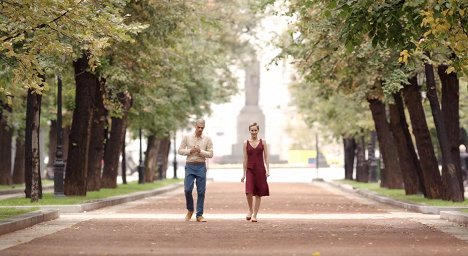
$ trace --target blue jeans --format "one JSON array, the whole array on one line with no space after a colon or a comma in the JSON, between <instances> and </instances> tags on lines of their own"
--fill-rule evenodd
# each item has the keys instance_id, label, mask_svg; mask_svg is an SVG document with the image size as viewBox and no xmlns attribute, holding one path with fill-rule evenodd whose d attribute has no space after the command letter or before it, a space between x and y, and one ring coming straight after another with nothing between
<instances>
[{"instance_id":1,"label":"blue jeans","mask_svg":"<svg viewBox=\"0 0 468 256\"><path fill-rule=\"evenodd\" d=\"M204 204L206 185L206 164L197 164L187 163L185 167L185 171L184 188L186 200L186 207L188 211L194 211L194 202L192 194L193 189L194 185L194 182L196 182L197 192L197 209L196 216L198 217L203 215Z\"/></svg>"}]
</instances>

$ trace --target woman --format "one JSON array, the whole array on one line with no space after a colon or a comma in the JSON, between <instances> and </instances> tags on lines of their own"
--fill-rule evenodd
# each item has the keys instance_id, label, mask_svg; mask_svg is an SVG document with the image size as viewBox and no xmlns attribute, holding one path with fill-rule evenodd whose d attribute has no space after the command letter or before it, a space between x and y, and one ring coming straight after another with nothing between
<instances>
[{"instance_id":1,"label":"woman","mask_svg":"<svg viewBox=\"0 0 468 256\"><path fill-rule=\"evenodd\" d=\"M267 181L269 174L268 152L266 140L258 138L259 126L257 123L253 123L249 125L250 139L244 142L243 151L244 160L243 163L244 174L240 181L243 182L246 180L245 185L245 189L249 210L249 212L246 217L247 221L257 222L257 214L259 210L262 196L269 196L269 189ZM255 197L255 205L253 208L253 197Z\"/></svg>"}]
</instances>

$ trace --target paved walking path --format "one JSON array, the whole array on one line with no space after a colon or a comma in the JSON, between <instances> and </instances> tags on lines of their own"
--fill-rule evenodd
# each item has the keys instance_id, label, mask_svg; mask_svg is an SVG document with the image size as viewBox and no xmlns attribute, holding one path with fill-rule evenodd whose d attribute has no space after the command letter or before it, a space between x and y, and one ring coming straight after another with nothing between
<instances>
[{"instance_id":1,"label":"paved walking path","mask_svg":"<svg viewBox=\"0 0 468 256\"><path fill-rule=\"evenodd\" d=\"M84 213L61 214L59 219L42 223L26 229L0 236L0 255L220 255L468 255L468 228L440 219L438 215L424 214L409 212L360 197L355 194L342 191L325 183L270 183L271 196L263 198L261 210L258 216L259 223L245 222L245 215L247 211L242 183L226 182L210 182L207 187L205 206L205 215L208 223L184 222L185 203L182 189L124 204Z\"/></svg>"}]
</instances>

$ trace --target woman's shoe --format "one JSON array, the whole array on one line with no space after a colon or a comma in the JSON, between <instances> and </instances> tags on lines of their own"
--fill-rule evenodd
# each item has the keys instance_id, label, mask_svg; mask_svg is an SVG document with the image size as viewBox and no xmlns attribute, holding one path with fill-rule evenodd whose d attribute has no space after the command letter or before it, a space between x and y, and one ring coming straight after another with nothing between
<instances>
[{"instance_id":1,"label":"woman's shoe","mask_svg":"<svg viewBox=\"0 0 468 256\"><path fill-rule=\"evenodd\" d=\"M246 220L249 221L251 220L251 216L246 216Z\"/></svg>"},{"instance_id":2,"label":"woman's shoe","mask_svg":"<svg viewBox=\"0 0 468 256\"><path fill-rule=\"evenodd\" d=\"M251 219L251 222L258 222L257 219Z\"/></svg>"}]
</instances>

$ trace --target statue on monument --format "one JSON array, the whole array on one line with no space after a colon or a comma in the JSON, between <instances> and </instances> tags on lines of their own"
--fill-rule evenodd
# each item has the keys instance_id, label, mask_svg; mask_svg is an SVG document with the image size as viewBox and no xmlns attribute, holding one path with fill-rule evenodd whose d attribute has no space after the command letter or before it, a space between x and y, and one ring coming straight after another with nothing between
<instances>
[{"instance_id":1,"label":"statue on monument","mask_svg":"<svg viewBox=\"0 0 468 256\"><path fill-rule=\"evenodd\" d=\"M250 63L246 69L245 88L245 105L248 106L258 106L259 100L260 77L260 65L259 61L255 60Z\"/></svg>"},{"instance_id":2,"label":"statue on monument","mask_svg":"<svg viewBox=\"0 0 468 256\"><path fill-rule=\"evenodd\" d=\"M265 116L259 105L260 81L260 63L257 59L253 59L245 68L245 81L244 85L245 97L245 103L237 117L237 139L236 143L232 145L232 154L224 157L224 163L242 163L243 159L243 142L250 137L249 130L249 125L255 121L259 126L260 128L259 138L265 138ZM274 162L278 159L278 155L270 155L270 159Z\"/></svg>"}]
</instances>

